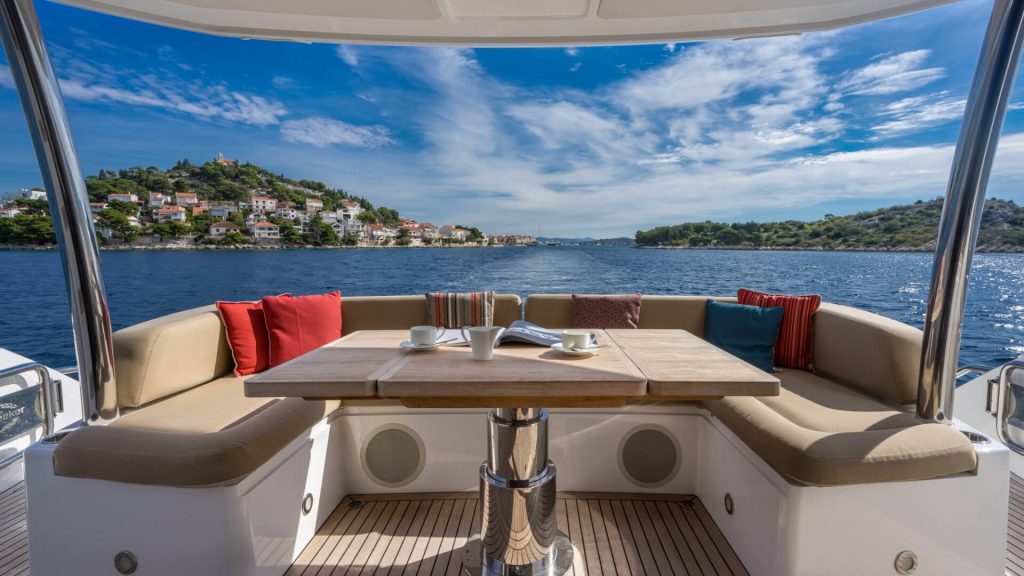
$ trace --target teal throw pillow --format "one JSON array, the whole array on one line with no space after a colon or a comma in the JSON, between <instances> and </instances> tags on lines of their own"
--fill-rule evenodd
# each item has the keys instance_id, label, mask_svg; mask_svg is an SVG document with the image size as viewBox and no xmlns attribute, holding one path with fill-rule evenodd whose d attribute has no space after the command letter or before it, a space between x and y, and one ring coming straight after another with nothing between
<instances>
[{"instance_id":1,"label":"teal throw pillow","mask_svg":"<svg viewBox=\"0 0 1024 576\"><path fill-rule=\"evenodd\" d=\"M773 354L783 313L783 307L762 307L720 302L708 300L706 310L705 339L710 343L742 359L760 369L769 372L773 371Z\"/></svg>"}]
</instances>

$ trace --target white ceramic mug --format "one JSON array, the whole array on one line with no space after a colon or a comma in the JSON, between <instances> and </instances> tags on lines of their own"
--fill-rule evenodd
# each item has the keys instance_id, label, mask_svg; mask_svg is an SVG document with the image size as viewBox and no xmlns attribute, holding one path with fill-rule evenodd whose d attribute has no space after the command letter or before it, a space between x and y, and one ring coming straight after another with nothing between
<instances>
[{"instance_id":1,"label":"white ceramic mug","mask_svg":"<svg viewBox=\"0 0 1024 576\"><path fill-rule=\"evenodd\" d=\"M435 344L444 337L445 329L442 327L424 325L420 326L415 326L410 329L410 342L415 346L430 346Z\"/></svg>"},{"instance_id":2,"label":"white ceramic mug","mask_svg":"<svg viewBox=\"0 0 1024 576\"><path fill-rule=\"evenodd\" d=\"M576 329L562 330L562 345L564 349L573 350L581 350L589 348L596 344L596 336L593 331Z\"/></svg>"},{"instance_id":3,"label":"white ceramic mug","mask_svg":"<svg viewBox=\"0 0 1024 576\"><path fill-rule=\"evenodd\" d=\"M470 343L472 358L476 360L491 360L493 357L493 352L496 340L502 330L502 327L492 326L481 326L477 327L463 327L462 330L463 337Z\"/></svg>"}]
</instances>

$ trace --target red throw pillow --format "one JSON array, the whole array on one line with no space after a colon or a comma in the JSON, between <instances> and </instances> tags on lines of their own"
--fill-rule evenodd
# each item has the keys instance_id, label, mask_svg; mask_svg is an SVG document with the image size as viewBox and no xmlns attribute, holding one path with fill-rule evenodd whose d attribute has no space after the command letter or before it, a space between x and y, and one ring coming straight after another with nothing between
<instances>
[{"instance_id":1,"label":"red throw pillow","mask_svg":"<svg viewBox=\"0 0 1024 576\"><path fill-rule=\"evenodd\" d=\"M269 367L274 367L335 340L341 337L341 294L336 291L321 295L265 297L262 301L266 322L269 345Z\"/></svg>"},{"instance_id":2,"label":"red throw pillow","mask_svg":"<svg viewBox=\"0 0 1024 576\"><path fill-rule=\"evenodd\" d=\"M224 324L229 347L231 350L235 365L234 374L239 377L267 370L270 365L267 327L261 302L229 302L217 301L216 306Z\"/></svg>"},{"instance_id":3,"label":"red throw pillow","mask_svg":"<svg viewBox=\"0 0 1024 576\"><path fill-rule=\"evenodd\" d=\"M739 304L767 307L782 307L784 311L775 348L775 366L812 370L813 346L813 316L820 305L822 298L818 295L793 296L762 293L746 289L739 289L737 295Z\"/></svg>"},{"instance_id":4,"label":"red throw pillow","mask_svg":"<svg viewBox=\"0 0 1024 576\"><path fill-rule=\"evenodd\" d=\"M626 328L638 328L641 302L641 294L615 295L586 295L572 294L572 311L573 327L580 328L603 329Z\"/></svg>"}]
</instances>

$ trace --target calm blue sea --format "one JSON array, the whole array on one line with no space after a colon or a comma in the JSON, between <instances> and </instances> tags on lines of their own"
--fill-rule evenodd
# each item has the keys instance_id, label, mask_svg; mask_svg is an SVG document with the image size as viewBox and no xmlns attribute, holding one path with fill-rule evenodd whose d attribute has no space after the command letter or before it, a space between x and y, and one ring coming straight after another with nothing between
<instances>
[{"instance_id":1,"label":"calm blue sea","mask_svg":"<svg viewBox=\"0 0 1024 576\"><path fill-rule=\"evenodd\" d=\"M375 249L258 251L163 251L103 252L102 263L115 329L173 312L222 300L245 300L282 292L311 293L337 289L344 295L412 294L436 290L493 290L512 293L562 292L732 295L738 287L789 293L820 293L826 300L867 309L919 327L923 325L931 262L930 254L648 250L619 247L530 247L481 249ZM50 365L63 366L75 363L64 283L57 252L0 252L3 301L0 305L0 346ZM995 364L1024 354L1024 255L977 255L968 296L961 361Z\"/></svg>"}]
</instances>

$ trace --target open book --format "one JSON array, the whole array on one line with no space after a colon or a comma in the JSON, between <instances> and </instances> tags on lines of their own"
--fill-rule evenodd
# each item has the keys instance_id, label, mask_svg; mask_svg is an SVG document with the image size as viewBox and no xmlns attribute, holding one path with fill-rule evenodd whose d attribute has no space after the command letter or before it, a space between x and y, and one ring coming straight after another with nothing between
<instances>
[{"instance_id":1,"label":"open book","mask_svg":"<svg viewBox=\"0 0 1024 576\"><path fill-rule=\"evenodd\" d=\"M499 346L502 342L517 342L549 347L554 344L560 343L562 339L561 330L546 329L525 321L514 321L508 328L503 328L496 339L495 346ZM440 339L448 346L469 345L460 329L449 328L445 329L444 336Z\"/></svg>"}]
</instances>

